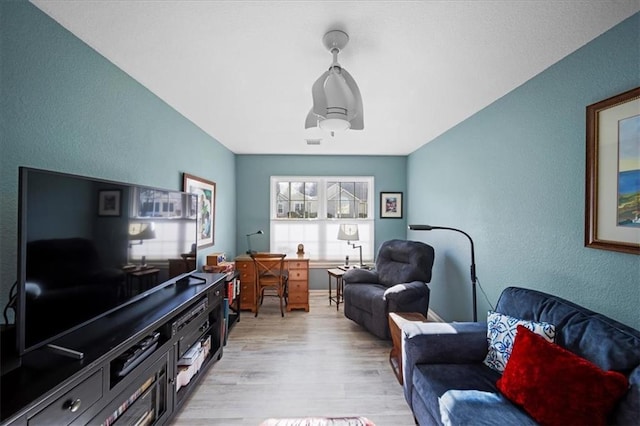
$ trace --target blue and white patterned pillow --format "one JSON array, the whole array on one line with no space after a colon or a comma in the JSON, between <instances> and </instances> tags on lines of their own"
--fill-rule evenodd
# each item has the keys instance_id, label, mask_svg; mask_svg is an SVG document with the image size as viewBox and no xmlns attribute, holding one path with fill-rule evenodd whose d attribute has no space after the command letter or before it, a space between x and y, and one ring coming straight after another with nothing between
<instances>
[{"instance_id":1,"label":"blue and white patterned pillow","mask_svg":"<svg viewBox=\"0 0 640 426\"><path fill-rule=\"evenodd\" d=\"M503 372L510 357L517 330L517 325L522 325L552 343L555 341L556 330L554 325L544 322L537 322L519 319L492 311L488 311L487 330L488 352L486 357L483 362L489 367L501 373Z\"/></svg>"}]
</instances>

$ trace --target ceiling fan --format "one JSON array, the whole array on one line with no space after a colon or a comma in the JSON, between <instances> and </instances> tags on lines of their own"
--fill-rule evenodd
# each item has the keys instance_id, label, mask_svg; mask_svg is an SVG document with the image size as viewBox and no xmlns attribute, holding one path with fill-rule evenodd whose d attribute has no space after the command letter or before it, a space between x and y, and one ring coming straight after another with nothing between
<instances>
[{"instance_id":1,"label":"ceiling fan","mask_svg":"<svg viewBox=\"0 0 640 426\"><path fill-rule=\"evenodd\" d=\"M330 132L333 137L335 131L360 130L364 129L362 100L359 88L353 78L338 62L337 57L339 52L345 47L349 40L348 34L339 30L333 30L326 33L323 38L323 44L332 53L333 61L329 68L312 86L313 105L305 121L305 128L317 127Z\"/></svg>"}]
</instances>

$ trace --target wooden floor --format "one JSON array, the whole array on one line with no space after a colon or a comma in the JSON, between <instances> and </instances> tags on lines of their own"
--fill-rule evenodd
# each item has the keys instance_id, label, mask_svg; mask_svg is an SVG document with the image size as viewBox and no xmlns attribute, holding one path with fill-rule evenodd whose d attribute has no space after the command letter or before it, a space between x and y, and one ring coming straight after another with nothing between
<instances>
[{"instance_id":1,"label":"wooden floor","mask_svg":"<svg viewBox=\"0 0 640 426\"><path fill-rule=\"evenodd\" d=\"M342 306L337 313L335 303L329 308L327 291L314 290L310 297L310 312L292 311L281 318L277 299L266 298L257 319L249 312L243 312L239 323L232 329L221 359L209 369L199 386L172 423L177 426L214 425L234 426L238 425L257 426L265 419L273 417L332 416L365 416L379 426L414 426L413 417L404 399L401 386L393 375L388 359L391 342L381 341L344 316Z\"/></svg>"}]
</instances>

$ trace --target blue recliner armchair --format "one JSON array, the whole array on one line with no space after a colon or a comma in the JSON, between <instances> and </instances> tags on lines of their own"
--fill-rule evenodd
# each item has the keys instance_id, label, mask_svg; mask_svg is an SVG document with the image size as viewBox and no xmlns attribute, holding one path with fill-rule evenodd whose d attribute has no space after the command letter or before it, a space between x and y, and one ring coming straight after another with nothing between
<instances>
[{"instance_id":1,"label":"blue recliner armchair","mask_svg":"<svg viewBox=\"0 0 640 426\"><path fill-rule=\"evenodd\" d=\"M430 283L434 257L434 248L422 242L395 239L384 242L379 248L374 270L359 269L350 269L343 275L344 289L344 315L359 324L379 338L387 340L391 339L388 322L388 312L419 312L426 316L428 311L430 290L426 283Z\"/></svg>"}]
</instances>

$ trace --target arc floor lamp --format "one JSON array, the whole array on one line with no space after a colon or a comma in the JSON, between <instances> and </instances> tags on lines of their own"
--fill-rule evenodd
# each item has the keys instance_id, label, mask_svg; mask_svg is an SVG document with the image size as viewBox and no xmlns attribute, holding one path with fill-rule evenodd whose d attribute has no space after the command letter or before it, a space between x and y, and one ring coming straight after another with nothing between
<instances>
[{"instance_id":1,"label":"arc floor lamp","mask_svg":"<svg viewBox=\"0 0 640 426\"><path fill-rule=\"evenodd\" d=\"M435 226L425 225L409 225L410 230L426 231L437 230L448 230L458 232L466 236L470 242L471 248L471 263L470 270L472 290L473 314L473 321L477 323L477 304L476 289L477 281L475 259L474 248L474 244L472 239L469 234L459 229L450 227Z\"/></svg>"}]
</instances>

